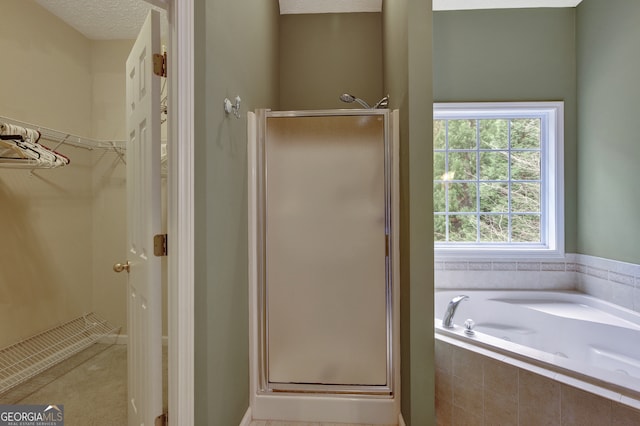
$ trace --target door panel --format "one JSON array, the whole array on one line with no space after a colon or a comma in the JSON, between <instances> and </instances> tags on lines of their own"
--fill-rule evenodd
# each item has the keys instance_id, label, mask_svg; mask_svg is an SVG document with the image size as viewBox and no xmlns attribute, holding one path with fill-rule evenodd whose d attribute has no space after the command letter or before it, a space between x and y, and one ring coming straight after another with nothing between
<instances>
[{"instance_id":1,"label":"door panel","mask_svg":"<svg viewBox=\"0 0 640 426\"><path fill-rule=\"evenodd\" d=\"M277 383L387 386L387 322L385 156L384 117L380 115L366 116L267 117L265 156L265 241L268 353L268 382Z\"/></svg>"},{"instance_id":2,"label":"door panel","mask_svg":"<svg viewBox=\"0 0 640 426\"><path fill-rule=\"evenodd\" d=\"M130 426L153 425L155 417L162 414L161 280L160 259L153 254L153 236L161 231L160 151L160 77L153 75L152 57L154 52L160 53L159 13L151 10L127 60L127 171L128 259L130 266L128 284L128 415Z\"/></svg>"}]
</instances>

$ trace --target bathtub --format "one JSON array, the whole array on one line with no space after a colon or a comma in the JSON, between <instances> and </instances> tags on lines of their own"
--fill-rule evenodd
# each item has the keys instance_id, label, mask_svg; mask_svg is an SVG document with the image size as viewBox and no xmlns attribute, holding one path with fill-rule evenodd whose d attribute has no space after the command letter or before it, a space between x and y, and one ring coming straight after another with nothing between
<instances>
[{"instance_id":1,"label":"bathtub","mask_svg":"<svg viewBox=\"0 0 640 426\"><path fill-rule=\"evenodd\" d=\"M561 377L594 385L603 390L602 394L614 395L610 399L630 398L632 407L640 408L640 325L640 314L578 292L536 291L507 291L448 290L435 292L435 329L436 339L443 339L468 348L478 348L538 370L544 369L547 377ZM460 303L453 319L454 329L442 328L442 318L450 298L464 294L470 298ZM475 322L472 336L466 335L464 324L468 318Z\"/></svg>"}]
</instances>

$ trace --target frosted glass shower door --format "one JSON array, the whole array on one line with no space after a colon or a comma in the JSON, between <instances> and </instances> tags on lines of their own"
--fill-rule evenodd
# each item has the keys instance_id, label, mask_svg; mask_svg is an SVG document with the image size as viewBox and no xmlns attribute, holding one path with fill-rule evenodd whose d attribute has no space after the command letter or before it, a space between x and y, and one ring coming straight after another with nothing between
<instances>
[{"instance_id":1,"label":"frosted glass shower door","mask_svg":"<svg viewBox=\"0 0 640 426\"><path fill-rule=\"evenodd\" d=\"M267 117L264 152L264 225L264 255L267 379L268 383L388 386L387 246L388 210L385 174L385 115L373 115L302 116L298 117Z\"/></svg>"}]
</instances>

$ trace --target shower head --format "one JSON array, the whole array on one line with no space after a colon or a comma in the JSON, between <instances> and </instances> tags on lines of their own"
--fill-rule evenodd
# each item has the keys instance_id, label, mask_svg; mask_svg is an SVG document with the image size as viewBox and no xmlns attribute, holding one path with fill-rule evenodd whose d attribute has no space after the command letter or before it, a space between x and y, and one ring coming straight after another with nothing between
<instances>
[{"instance_id":1,"label":"shower head","mask_svg":"<svg viewBox=\"0 0 640 426\"><path fill-rule=\"evenodd\" d=\"M371 105L370 107L365 101L350 94L345 93L341 95L340 96L340 100L346 103L353 103L354 101L358 103L365 108L370 109L371 109Z\"/></svg>"},{"instance_id":2,"label":"shower head","mask_svg":"<svg viewBox=\"0 0 640 426\"><path fill-rule=\"evenodd\" d=\"M389 95L387 95L378 101L373 107L371 106L363 100L354 96L350 94L345 93L340 96L340 100L346 103L350 103L357 102L362 106L367 109L383 109L388 107L389 99Z\"/></svg>"},{"instance_id":3,"label":"shower head","mask_svg":"<svg viewBox=\"0 0 640 426\"><path fill-rule=\"evenodd\" d=\"M352 95L345 93L340 95L340 100L346 103L350 103L354 102L356 98Z\"/></svg>"}]
</instances>

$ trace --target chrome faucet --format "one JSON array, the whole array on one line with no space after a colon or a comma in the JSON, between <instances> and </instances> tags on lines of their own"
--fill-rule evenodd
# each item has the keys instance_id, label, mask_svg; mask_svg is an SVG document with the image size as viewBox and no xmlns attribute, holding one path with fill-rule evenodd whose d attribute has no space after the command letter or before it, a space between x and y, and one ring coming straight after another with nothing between
<instances>
[{"instance_id":1,"label":"chrome faucet","mask_svg":"<svg viewBox=\"0 0 640 426\"><path fill-rule=\"evenodd\" d=\"M453 318L456 310L460 302L466 299L469 299L469 297L465 295L458 295L460 296L453 297L448 304L446 311L442 320L442 326L446 328L454 328L453 322Z\"/></svg>"}]
</instances>

